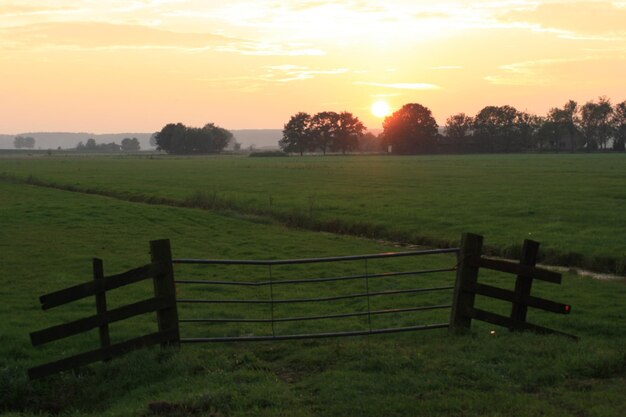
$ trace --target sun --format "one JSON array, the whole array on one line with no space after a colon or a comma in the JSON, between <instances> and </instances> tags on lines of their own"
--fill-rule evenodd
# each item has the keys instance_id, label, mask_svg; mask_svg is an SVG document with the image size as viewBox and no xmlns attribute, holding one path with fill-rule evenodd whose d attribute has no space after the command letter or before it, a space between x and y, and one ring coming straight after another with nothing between
<instances>
[{"instance_id":1,"label":"sun","mask_svg":"<svg viewBox=\"0 0 626 417\"><path fill-rule=\"evenodd\" d=\"M391 109L388 103L382 100L378 100L371 105L371 113L375 116L381 118L388 116L391 112Z\"/></svg>"}]
</instances>

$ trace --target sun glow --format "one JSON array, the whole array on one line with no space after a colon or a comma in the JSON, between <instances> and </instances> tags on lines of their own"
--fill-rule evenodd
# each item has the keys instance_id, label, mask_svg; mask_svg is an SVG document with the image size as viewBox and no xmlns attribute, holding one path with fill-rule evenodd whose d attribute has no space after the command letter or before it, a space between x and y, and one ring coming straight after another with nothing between
<instances>
[{"instance_id":1,"label":"sun glow","mask_svg":"<svg viewBox=\"0 0 626 417\"><path fill-rule=\"evenodd\" d=\"M384 101L380 100L375 102L374 102L371 107L371 113L375 116L381 118L388 116L391 112L391 109L388 103Z\"/></svg>"}]
</instances>

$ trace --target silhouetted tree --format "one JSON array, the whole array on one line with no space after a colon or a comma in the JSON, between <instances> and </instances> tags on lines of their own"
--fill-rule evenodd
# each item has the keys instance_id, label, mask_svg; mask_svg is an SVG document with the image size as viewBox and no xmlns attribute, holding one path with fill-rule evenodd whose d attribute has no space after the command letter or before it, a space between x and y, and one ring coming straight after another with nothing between
<instances>
[{"instance_id":1,"label":"silhouetted tree","mask_svg":"<svg viewBox=\"0 0 626 417\"><path fill-rule=\"evenodd\" d=\"M117 152L121 151L122 147L114 142L109 142L111 143L105 143L97 145L96 146L95 151L104 152Z\"/></svg>"},{"instance_id":2,"label":"silhouetted tree","mask_svg":"<svg viewBox=\"0 0 626 417\"><path fill-rule=\"evenodd\" d=\"M156 136L158 133L159 132L155 132L150 136L149 141L149 145L152 147L156 148L157 146Z\"/></svg>"},{"instance_id":3,"label":"silhouetted tree","mask_svg":"<svg viewBox=\"0 0 626 417\"><path fill-rule=\"evenodd\" d=\"M169 153L182 153L182 145L184 141L186 126L181 123L175 123L177 124L170 123L163 127L155 136L157 146L157 150L163 150Z\"/></svg>"},{"instance_id":4,"label":"silhouetted tree","mask_svg":"<svg viewBox=\"0 0 626 417\"><path fill-rule=\"evenodd\" d=\"M77 145L75 149L79 151L90 152L118 152L123 148L114 142L98 144L93 138L89 138L85 145L81 140Z\"/></svg>"},{"instance_id":5,"label":"silhouetted tree","mask_svg":"<svg viewBox=\"0 0 626 417\"><path fill-rule=\"evenodd\" d=\"M331 149L334 151L340 151L344 154L348 151L352 151L358 149L359 143L358 139L362 136L365 129L365 127L361 121L351 113L347 112L343 112L338 115L337 123L331 145Z\"/></svg>"},{"instance_id":6,"label":"silhouetted tree","mask_svg":"<svg viewBox=\"0 0 626 417\"><path fill-rule=\"evenodd\" d=\"M584 104L581 109L581 118L580 122L582 131L586 142L585 147L588 151L596 149L599 147L605 148L611 134L611 119L613 110L609 99L605 97L599 97L598 102L590 101Z\"/></svg>"},{"instance_id":7,"label":"silhouetted tree","mask_svg":"<svg viewBox=\"0 0 626 417\"><path fill-rule=\"evenodd\" d=\"M131 138L124 138L121 142L121 149L124 151L139 151L140 149L140 145L139 140L135 137Z\"/></svg>"},{"instance_id":8,"label":"silhouetted tree","mask_svg":"<svg viewBox=\"0 0 626 417\"><path fill-rule=\"evenodd\" d=\"M311 119L311 138L312 136L311 144L313 148L321 150L324 155L333 143L337 135L339 120L339 114L331 111L325 111L315 114Z\"/></svg>"},{"instance_id":9,"label":"silhouetted tree","mask_svg":"<svg viewBox=\"0 0 626 417\"><path fill-rule=\"evenodd\" d=\"M474 146L471 134L473 121L472 117L468 116L464 113L458 113L447 118L444 130L445 138L440 138L444 145L451 146L452 151L471 151Z\"/></svg>"},{"instance_id":10,"label":"silhouetted tree","mask_svg":"<svg viewBox=\"0 0 626 417\"><path fill-rule=\"evenodd\" d=\"M86 150L95 150L97 145L95 139L91 138L89 138L86 143L85 146Z\"/></svg>"},{"instance_id":11,"label":"silhouetted tree","mask_svg":"<svg viewBox=\"0 0 626 417\"><path fill-rule=\"evenodd\" d=\"M549 120L545 118L537 117L540 121L536 132L534 138L534 147L540 151L544 150L548 148L554 148L555 142L557 145L560 138L558 134L558 126L554 122Z\"/></svg>"},{"instance_id":12,"label":"silhouetted tree","mask_svg":"<svg viewBox=\"0 0 626 417\"><path fill-rule=\"evenodd\" d=\"M208 153L218 153L222 151L228 144L233 138L233 134L228 130L218 126L213 123L208 123L202 128L205 135L209 140L205 141L206 147L203 149L207 149Z\"/></svg>"},{"instance_id":13,"label":"silhouetted tree","mask_svg":"<svg viewBox=\"0 0 626 417\"><path fill-rule=\"evenodd\" d=\"M36 142L35 138L31 137L16 136L14 139L14 147L17 149L26 148L30 149L34 148Z\"/></svg>"},{"instance_id":14,"label":"silhouetted tree","mask_svg":"<svg viewBox=\"0 0 626 417\"><path fill-rule=\"evenodd\" d=\"M569 146L570 150L576 150L578 147L576 143L576 139L578 132L578 117L577 119L578 106L576 102L570 99L562 108L551 108L548 113L547 120L554 124L554 128L556 129L555 134L560 135L558 136L565 135L569 138ZM560 148L560 138L557 146Z\"/></svg>"},{"instance_id":15,"label":"silhouetted tree","mask_svg":"<svg viewBox=\"0 0 626 417\"><path fill-rule=\"evenodd\" d=\"M384 119L382 136L385 146L391 146L392 153L403 154L411 154L429 152L433 148L438 131L438 126L430 110L426 107L416 103L411 103L403 105L403 107Z\"/></svg>"},{"instance_id":16,"label":"silhouetted tree","mask_svg":"<svg viewBox=\"0 0 626 417\"><path fill-rule=\"evenodd\" d=\"M447 118L446 123L444 128L444 132L446 136L459 142L466 138L471 133L472 123L473 121L472 117L468 116L464 113L458 113Z\"/></svg>"},{"instance_id":17,"label":"silhouetted tree","mask_svg":"<svg viewBox=\"0 0 626 417\"><path fill-rule=\"evenodd\" d=\"M615 141L614 139L613 149L617 151L624 151L626 146L626 101L624 101L615 105L613 110L612 125L614 131Z\"/></svg>"},{"instance_id":18,"label":"silhouetted tree","mask_svg":"<svg viewBox=\"0 0 626 417\"><path fill-rule=\"evenodd\" d=\"M519 138L513 142L517 145L515 150L520 151L528 149L532 149L535 145L537 138L545 119L539 116L525 112L518 112L517 119L517 125Z\"/></svg>"},{"instance_id":19,"label":"silhouetted tree","mask_svg":"<svg viewBox=\"0 0 626 417\"><path fill-rule=\"evenodd\" d=\"M473 134L481 144L482 150L489 152L508 152L520 150L521 146L520 139L519 112L512 106L505 105L503 106L488 106L482 109L474 118L473 128L474 130Z\"/></svg>"},{"instance_id":20,"label":"silhouetted tree","mask_svg":"<svg viewBox=\"0 0 626 417\"><path fill-rule=\"evenodd\" d=\"M302 156L305 151L310 150L312 146L311 142L312 138L311 125L311 116L304 112L299 112L289 118L291 119L284 125L283 132L283 136L279 143L280 148L285 152L298 152Z\"/></svg>"},{"instance_id":21,"label":"silhouetted tree","mask_svg":"<svg viewBox=\"0 0 626 417\"><path fill-rule=\"evenodd\" d=\"M382 143L380 137L370 132L368 132L358 137L359 145L359 150L362 152L380 152L382 149Z\"/></svg>"},{"instance_id":22,"label":"silhouetted tree","mask_svg":"<svg viewBox=\"0 0 626 417\"><path fill-rule=\"evenodd\" d=\"M163 150L171 154L197 154L218 153L222 151L233 137L232 132L208 122L204 127L200 128L187 127L181 123L165 125L162 130L156 134L157 150Z\"/></svg>"}]
</instances>

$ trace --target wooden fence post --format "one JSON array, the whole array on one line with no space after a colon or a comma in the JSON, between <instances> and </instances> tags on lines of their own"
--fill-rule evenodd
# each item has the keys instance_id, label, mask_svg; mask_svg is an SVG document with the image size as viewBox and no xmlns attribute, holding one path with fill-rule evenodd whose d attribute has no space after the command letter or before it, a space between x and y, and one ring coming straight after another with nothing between
<instances>
[{"instance_id":1,"label":"wooden fence post","mask_svg":"<svg viewBox=\"0 0 626 417\"><path fill-rule=\"evenodd\" d=\"M151 262L161 266L161 272L153 277L155 297L161 297L168 300L169 307L157 311L157 318L159 331L175 330L175 336L170 341L161 344L164 346L171 345L178 346L180 343L179 325L176 302L176 291L174 279L170 241L166 239L150 241Z\"/></svg>"},{"instance_id":2,"label":"wooden fence post","mask_svg":"<svg viewBox=\"0 0 626 417\"><path fill-rule=\"evenodd\" d=\"M457 258L457 273L450 319L450 329L454 332L462 332L468 330L471 325L471 315L474 305L475 293L466 289L472 287L477 281L479 268L476 263L470 261L480 258L483 244L483 237L479 235L468 233L463 233L461 238L460 249Z\"/></svg>"},{"instance_id":3,"label":"wooden fence post","mask_svg":"<svg viewBox=\"0 0 626 417\"><path fill-rule=\"evenodd\" d=\"M107 310L106 295L106 291L95 293L97 315L102 316L106 314ZM93 273L93 277L95 281L104 279L103 260L98 258L93 258L92 261ZM106 348L110 346L110 341L109 328L108 324L105 324L99 327L99 335L101 348ZM105 362L111 359L109 358L105 358Z\"/></svg>"},{"instance_id":4,"label":"wooden fence post","mask_svg":"<svg viewBox=\"0 0 626 417\"><path fill-rule=\"evenodd\" d=\"M518 275L516 279L515 288L515 299L512 305L512 311L510 317L514 320L524 322L526 321L528 306L527 301L531 291L533 277L531 276ZM539 242L526 239L523 243L522 252L520 258L520 265L530 266L534 267L536 264L539 246ZM521 330L514 327L510 330Z\"/></svg>"}]
</instances>

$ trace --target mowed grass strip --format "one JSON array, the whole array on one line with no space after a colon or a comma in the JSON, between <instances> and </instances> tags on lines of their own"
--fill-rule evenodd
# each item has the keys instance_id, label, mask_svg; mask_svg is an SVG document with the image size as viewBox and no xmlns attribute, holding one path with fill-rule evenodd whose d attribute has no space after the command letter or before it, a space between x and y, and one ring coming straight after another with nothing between
<instances>
[{"instance_id":1,"label":"mowed grass strip","mask_svg":"<svg viewBox=\"0 0 626 417\"><path fill-rule=\"evenodd\" d=\"M44 312L39 309L38 295L91 279L91 256L104 258L105 273L112 274L146 263L148 240L170 237L175 257L251 258L256 259L360 254L399 249L353 237L302 231L199 210L155 206L23 185L0 184L1 213L0 318L0 411L6 415L145 416L159 415L268 416L382 416L508 415L523 416L623 416L626 405L622 390L626 383L625 286L623 282L601 282L566 274L562 286L537 282L536 294L573 305L572 315L563 316L531 311L530 321L578 335L582 340L576 344L564 338L510 333L499 328L493 337L487 324L476 323L468 336L454 337L441 330L382 336L268 343L185 345L179 350L147 349L107 363L29 383L25 376L28 367L97 346L97 331L39 348L30 347L28 332L94 313L94 301L88 300ZM193 267L176 267L177 278L267 279L266 271L226 271ZM277 280L295 274L308 277L353 273L364 265L341 264L274 272ZM370 272L401 268L449 266L455 258L439 256L368 265ZM110 326L112 338L120 341L155 329L153 315ZM181 328L184 334L244 334L268 331L267 327L206 326ZM180 297L260 297L264 295L179 285ZM149 283L110 292L110 307L138 300L153 293ZM435 275L407 280L386 280L386 286L431 285L452 277ZM365 321L316 323L309 331L338 330L368 326ZM268 310L246 311L217 306L209 314L267 317ZM398 304L445 302L435 293L427 296L397 297ZM417 314L375 325L396 325L441 319ZM497 274L481 274L482 281L496 285L512 286L513 278ZM301 297L310 294L308 288L285 286L277 297ZM312 290L324 294L359 291L356 283L343 288L325 286ZM479 307L507 313L507 306L479 299ZM190 317L207 313L181 306L180 315ZM322 313L338 308L330 304L320 306ZM280 332L303 331L307 329L280 327ZM312 313L286 310L279 314ZM364 308L361 304L341 307Z\"/></svg>"},{"instance_id":2,"label":"mowed grass strip","mask_svg":"<svg viewBox=\"0 0 626 417\"><path fill-rule=\"evenodd\" d=\"M470 231L489 236L488 249L492 254L516 258L524 237L542 242L542 262L621 274L626 271L626 224L623 208L626 197L626 154L566 154L561 155L477 155L396 157L382 156L262 158L227 156L195 157L77 157L3 158L1 172L5 179L13 178L80 191L108 194L123 199L233 211L269 217L291 226L436 246L455 246L462 231Z\"/></svg>"}]
</instances>

